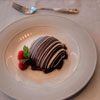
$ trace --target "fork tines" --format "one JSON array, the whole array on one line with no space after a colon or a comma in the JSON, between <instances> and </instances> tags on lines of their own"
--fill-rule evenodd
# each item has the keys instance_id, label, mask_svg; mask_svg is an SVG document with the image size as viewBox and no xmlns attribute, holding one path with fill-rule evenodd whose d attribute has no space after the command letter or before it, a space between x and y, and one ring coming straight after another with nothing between
<instances>
[{"instance_id":1,"label":"fork tines","mask_svg":"<svg viewBox=\"0 0 100 100\"><path fill-rule=\"evenodd\" d=\"M26 7L20 5L14 2L13 1L12 7L17 10L23 13L25 13L25 11Z\"/></svg>"}]
</instances>

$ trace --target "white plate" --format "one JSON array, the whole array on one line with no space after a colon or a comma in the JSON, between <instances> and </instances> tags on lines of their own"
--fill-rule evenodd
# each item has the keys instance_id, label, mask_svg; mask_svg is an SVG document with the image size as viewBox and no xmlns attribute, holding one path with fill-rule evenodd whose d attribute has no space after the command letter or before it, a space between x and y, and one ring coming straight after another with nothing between
<instances>
[{"instance_id":1,"label":"white plate","mask_svg":"<svg viewBox=\"0 0 100 100\"><path fill-rule=\"evenodd\" d=\"M58 100L70 97L71 96L77 92L85 86L92 76L94 72L96 65L97 58L96 49L93 41L91 38L88 34L88 32L83 29L75 23L70 20L60 16L43 14L41 15L35 15L24 18L13 23L3 30L0 34L0 89L4 92L10 96L19 100L41 100ZM18 50L21 50L24 45L26 45L30 47L30 44L38 37L45 35L50 35L55 37L67 45L68 49L69 56L68 60L65 60L63 66L61 70L56 70L48 74L44 74L43 72L37 71L33 71L29 68L25 71L20 71L18 68L18 63L17 56Z\"/></svg>"}]
</instances>

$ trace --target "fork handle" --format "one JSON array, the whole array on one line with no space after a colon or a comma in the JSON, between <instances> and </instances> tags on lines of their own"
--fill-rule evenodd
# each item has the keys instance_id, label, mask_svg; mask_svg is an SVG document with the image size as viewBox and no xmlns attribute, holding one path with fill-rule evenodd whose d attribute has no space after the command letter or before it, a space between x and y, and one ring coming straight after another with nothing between
<instances>
[{"instance_id":1,"label":"fork handle","mask_svg":"<svg viewBox=\"0 0 100 100\"><path fill-rule=\"evenodd\" d=\"M41 8L38 10L49 10L53 11L66 13L71 14L78 14L79 13L78 9L71 9L59 8Z\"/></svg>"}]
</instances>

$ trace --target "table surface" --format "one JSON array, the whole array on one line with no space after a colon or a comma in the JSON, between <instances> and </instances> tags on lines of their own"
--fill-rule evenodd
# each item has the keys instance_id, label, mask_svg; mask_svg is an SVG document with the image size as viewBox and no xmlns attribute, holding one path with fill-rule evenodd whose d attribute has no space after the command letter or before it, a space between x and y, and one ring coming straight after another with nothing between
<instances>
[{"instance_id":1,"label":"table surface","mask_svg":"<svg viewBox=\"0 0 100 100\"><path fill-rule=\"evenodd\" d=\"M100 98L100 65L100 0L0 0L0 31L6 27L8 25L16 20L17 20L26 16L18 12L11 7L12 6L12 2L14 1L23 5L28 6L26 7L34 6L38 8L43 7L51 7L72 8L78 8L80 12L80 13L76 15L72 15L57 13L56 14L65 16L65 17L70 19L77 23L86 29L88 29L87 30L94 40L96 44L97 50L98 59L97 62L97 66L94 74L91 80L84 90L79 93L73 97L65 100L99 100ZM16 100L8 96L2 92L0 90L0 100ZM38 11L37 13L53 13L55 12L45 11Z\"/></svg>"}]
</instances>

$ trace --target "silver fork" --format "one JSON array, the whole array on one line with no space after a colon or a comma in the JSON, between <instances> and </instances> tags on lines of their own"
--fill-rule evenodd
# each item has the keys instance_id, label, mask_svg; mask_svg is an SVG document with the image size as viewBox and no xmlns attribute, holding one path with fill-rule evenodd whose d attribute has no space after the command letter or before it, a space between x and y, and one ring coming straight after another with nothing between
<instances>
[{"instance_id":1,"label":"silver fork","mask_svg":"<svg viewBox=\"0 0 100 100\"><path fill-rule=\"evenodd\" d=\"M59 12L70 14L78 14L79 13L78 9L72 9L58 8L35 8L33 5L31 8L27 8L24 6L18 4L14 2L12 5L13 8L22 13L26 15L29 15L34 13L38 10L47 10Z\"/></svg>"}]
</instances>

